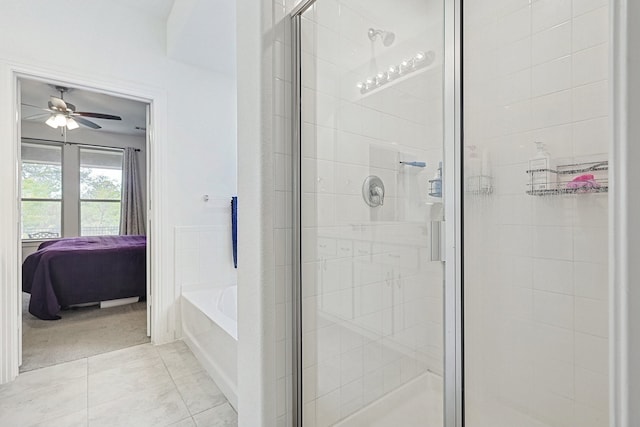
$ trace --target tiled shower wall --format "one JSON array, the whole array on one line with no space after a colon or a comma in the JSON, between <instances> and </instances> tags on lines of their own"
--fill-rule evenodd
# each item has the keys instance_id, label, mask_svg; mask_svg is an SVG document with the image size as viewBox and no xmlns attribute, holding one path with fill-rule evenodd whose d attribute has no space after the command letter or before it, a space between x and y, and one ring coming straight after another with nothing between
<instances>
[{"instance_id":1,"label":"tiled shower wall","mask_svg":"<svg viewBox=\"0 0 640 427\"><path fill-rule=\"evenodd\" d=\"M526 195L528 160L535 155L534 141L542 141L558 164L608 160L608 0L466 1L464 5L464 132L467 155L473 145L488 158L495 191L489 195L465 195L465 356L467 403L467 421L475 426L559 426L603 427L608 425L607 211L608 194L536 196Z\"/></svg>"},{"instance_id":2,"label":"tiled shower wall","mask_svg":"<svg viewBox=\"0 0 640 427\"><path fill-rule=\"evenodd\" d=\"M436 7L428 17L419 9L411 12L391 7L387 1L368 1L366 9L354 1L319 0L313 8L304 13L302 21L302 165L303 387L305 426L328 426L352 414L427 371L442 375L442 264L430 261L430 219L439 219L439 199L429 197L427 181L432 178L442 158L442 11ZM431 51L435 54L434 64L364 96L355 85L421 51ZM362 194L362 183L369 174L379 176L385 184L385 205L374 208L365 205ZM366 35L370 27L394 30L397 38L392 46L384 48L380 41L372 43ZM401 160L427 162L426 169L399 165Z\"/></svg>"}]
</instances>

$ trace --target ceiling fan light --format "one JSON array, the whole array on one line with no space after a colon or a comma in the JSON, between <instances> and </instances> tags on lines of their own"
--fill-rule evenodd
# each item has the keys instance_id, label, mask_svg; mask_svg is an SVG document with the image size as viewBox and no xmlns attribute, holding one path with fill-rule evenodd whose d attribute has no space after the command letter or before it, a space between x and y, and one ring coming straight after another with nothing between
<instances>
[{"instance_id":1,"label":"ceiling fan light","mask_svg":"<svg viewBox=\"0 0 640 427\"><path fill-rule=\"evenodd\" d=\"M67 124L67 120L65 116L61 114L57 114L54 120L58 127L63 127Z\"/></svg>"},{"instance_id":2,"label":"ceiling fan light","mask_svg":"<svg viewBox=\"0 0 640 427\"><path fill-rule=\"evenodd\" d=\"M68 118L66 121L66 125L68 130L73 130L78 128L79 126L77 122L72 118Z\"/></svg>"},{"instance_id":3,"label":"ceiling fan light","mask_svg":"<svg viewBox=\"0 0 640 427\"><path fill-rule=\"evenodd\" d=\"M55 129L58 128L58 125L56 121L56 117L55 115L51 115L46 121L45 123L49 126Z\"/></svg>"}]
</instances>

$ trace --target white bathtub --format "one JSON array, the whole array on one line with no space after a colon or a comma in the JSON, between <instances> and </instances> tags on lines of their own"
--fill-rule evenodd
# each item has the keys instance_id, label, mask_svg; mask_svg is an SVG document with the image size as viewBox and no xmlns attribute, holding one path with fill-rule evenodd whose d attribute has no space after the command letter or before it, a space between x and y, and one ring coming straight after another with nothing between
<instances>
[{"instance_id":1,"label":"white bathtub","mask_svg":"<svg viewBox=\"0 0 640 427\"><path fill-rule=\"evenodd\" d=\"M193 290L183 292L181 301L183 339L232 405L237 411L237 285L221 288L216 288L204 290Z\"/></svg>"}]
</instances>

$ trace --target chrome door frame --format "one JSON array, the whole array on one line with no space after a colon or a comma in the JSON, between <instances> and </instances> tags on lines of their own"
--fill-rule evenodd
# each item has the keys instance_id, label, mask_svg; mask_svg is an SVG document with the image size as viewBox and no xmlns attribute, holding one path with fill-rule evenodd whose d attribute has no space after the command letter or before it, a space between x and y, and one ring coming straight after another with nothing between
<instances>
[{"instance_id":1,"label":"chrome door frame","mask_svg":"<svg viewBox=\"0 0 640 427\"><path fill-rule=\"evenodd\" d=\"M302 0L294 9L291 14L291 27L292 35L291 39L292 83L292 219L292 311L292 365L292 424L296 427L303 427L303 421L302 414L303 410L302 381L303 376L302 349L302 287L301 226L301 166L302 120L301 97L302 93L301 86L302 55L300 42L301 38L301 14L314 4L316 0Z\"/></svg>"},{"instance_id":2,"label":"chrome door frame","mask_svg":"<svg viewBox=\"0 0 640 427\"><path fill-rule=\"evenodd\" d=\"M462 0L445 0L444 51L444 94L443 98L444 110L444 171L443 192L445 215L445 241L444 326L444 427L464 427L464 331L463 232L463 208L464 180L463 169L462 64Z\"/></svg>"},{"instance_id":3,"label":"chrome door frame","mask_svg":"<svg viewBox=\"0 0 640 427\"><path fill-rule=\"evenodd\" d=\"M464 427L463 311L463 220L462 109L462 0L444 0L444 6L444 125L443 157L444 163L443 199L445 211L444 296L444 427ZM302 329L301 222L301 104L301 15L319 0L303 0L291 11L292 44L292 154L293 192L292 197L293 213L292 252L293 258L292 302L293 379L292 390L293 426L303 427L302 364Z\"/></svg>"}]
</instances>

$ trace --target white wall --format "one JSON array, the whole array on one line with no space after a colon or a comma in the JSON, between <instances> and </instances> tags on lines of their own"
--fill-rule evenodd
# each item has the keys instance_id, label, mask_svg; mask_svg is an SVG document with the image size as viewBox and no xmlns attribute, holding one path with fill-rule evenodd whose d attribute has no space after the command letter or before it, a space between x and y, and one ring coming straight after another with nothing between
<instances>
[{"instance_id":1,"label":"white wall","mask_svg":"<svg viewBox=\"0 0 640 427\"><path fill-rule=\"evenodd\" d=\"M0 18L3 30L12 37L3 37L0 46L0 57L7 63L24 63L55 70L64 70L71 78L74 74L90 76L98 80L121 82L125 88L130 83L160 89L166 93L168 105L167 114L168 150L167 163L163 172L168 178L170 208L167 214L170 223L193 224L207 224L209 220L200 196L204 194L227 196L235 193L236 172L235 119L235 84L234 79L168 59L165 53L165 22L150 15L121 6L94 1L77 5L72 1L63 1L54 5L43 0L8 5ZM50 22L73 29L74 49L51 50L43 41L48 38ZM75 9L74 14L67 14L67 8Z\"/></svg>"},{"instance_id":2,"label":"white wall","mask_svg":"<svg viewBox=\"0 0 640 427\"><path fill-rule=\"evenodd\" d=\"M238 82L238 156L243 160L238 166L239 221L243 226L238 233L238 252L249 261L238 271L238 330L238 364L243 367L238 373L238 421L240 426L265 426L276 425L272 409L275 397L275 387L266 365L276 359L273 351L264 351L273 347L264 343L273 339L272 302L269 298L269 288L273 281L269 274L269 266L272 262L269 247L271 240L268 231L273 212L264 204L270 193L270 162L266 154L270 152L270 126L264 127L270 116L270 84L271 46L270 39L262 37L271 29L272 4L270 0L257 3L250 0L237 0L238 26L236 30L238 50L245 53L237 56ZM242 265L244 261L240 259L238 264Z\"/></svg>"},{"instance_id":3,"label":"white wall","mask_svg":"<svg viewBox=\"0 0 640 427\"><path fill-rule=\"evenodd\" d=\"M290 326L291 298L285 291L291 288L291 254L287 254L291 235L282 225L276 229L276 211L284 216L290 206L281 198L277 203L275 181L275 151L290 150L290 122L274 112L275 102L281 103L283 112L287 110L286 84L275 75L286 72L290 26L286 11L294 5L271 0L237 0L238 84L238 153L241 160L238 167L239 228L238 311L238 357L239 361L238 382L239 426L291 426L291 330ZM276 257L281 260L276 267Z\"/></svg>"},{"instance_id":4,"label":"white wall","mask_svg":"<svg viewBox=\"0 0 640 427\"><path fill-rule=\"evenodd\" d=\"M234 79L236 74L236 47L235 38L236 18L235 11L236 5L234 0L180 0L174 2L170 15L167 21L167 50L170 57L179 61L214 71Z\"/></svg>"},{"instance_id":5,"label":"white wall","mask_svg":"<svg viewBox=\"0 0 640 427\"><path fill-rule=\"evenodd\" d=\"M585 194L539 197L526 195L528 160L535 155L534 141L542 141L559 164L608 159L609 142L608 75L608 0L572 0L552 1L540 0L532 2L466 2L464 12L464 134L466 146L475 145L490 155L495 190L490 196L465 196L465 350L467 422L478 426L523 426L536 425L604 427L608 422L608 315L607 244L608 194Z\"/></svg>"},{"instance_id":6,"label":"white wall","mask_svg":"<svg viewBox=\"0 0 640 427\"><path fill-rule=\"evenodd\" d=\"M229 201L225 199L209 201L212 216L219 218L218 224L214 226L183 226L175 228L175 281L182 291L195 291L205 289L228 287L237 283L237 272L233 264L232 241L232 228L231 223L228 219L230 207Z\"/></svg>"},{"instance_id":7,"label":"white wall","mask_svg":"<svg viewBox=\"0 0 640 427\"><path fill-rule=\"evenodd\" d=\"M123 91L157 93L166 100L166 110L159 114L166 119L155 124L164 137L164 146L155 148L162 151L163 164L153 165L164 184L161 212L156 212L156 218L160 218L163 247L161 252L162 283L158 283L158 289L173 289L173 226L214 225L214 220L202 199L202 195L228 197L236 192L236 96L234 79L168 59L165 51L166 23L151 13L144 13L120 4L96 1L82 2L67 0L52 2L35 0L24 2L13 2L3 5L0 23L4 36L0 38L0 69L3 80L0 92L0 99L5 99L2 111L7 115L12 98L9 65L16 64L65 76L72 85L74 78L105 82L107 88L122 87ZM5 119L0 140L0 169L11 172L15 167L11 155L14 151L10 119ZM172 340L176 322L174 304L179 294L174 293L162 310L169 324L157 326L159 342ZM10 243L6 243L1 253L2 281L11 276L14 260L8 258ZM2 206L14 206L10 174L3 181ZM61 43L60 48L52 48L52 28L62 28L73 43ZM11 236L11 228L6 228L2 236ZM5 221L3 227L12 227Z\"/></svg>"}]
</instances>

